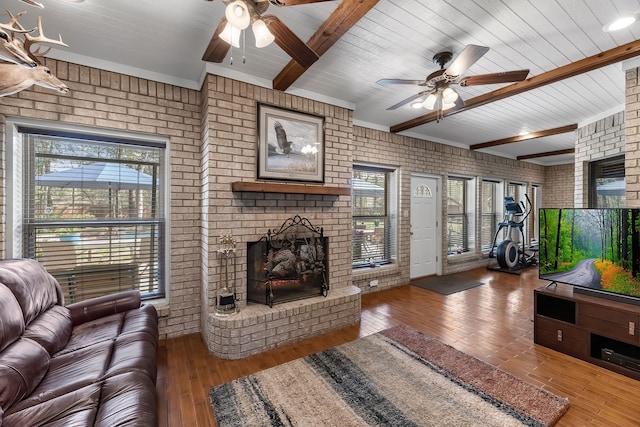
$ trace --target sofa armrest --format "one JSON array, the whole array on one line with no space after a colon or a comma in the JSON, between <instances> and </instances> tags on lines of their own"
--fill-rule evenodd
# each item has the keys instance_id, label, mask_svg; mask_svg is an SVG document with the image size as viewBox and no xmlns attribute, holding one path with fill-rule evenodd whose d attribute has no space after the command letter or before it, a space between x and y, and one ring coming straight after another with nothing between
<instances>
[{"instance_id":1,"label":"sofa armrest","mask_svg":"<svg viewBox=\"0 0 640 427\"><path fill-rule=\"evenodd\" d=\"M141 305L141 297L139 291L134 290L103 296L71 304L66 307L70 310L72 320L74 326L106 316L139 308Z\"/></svg>"}]
</instances>

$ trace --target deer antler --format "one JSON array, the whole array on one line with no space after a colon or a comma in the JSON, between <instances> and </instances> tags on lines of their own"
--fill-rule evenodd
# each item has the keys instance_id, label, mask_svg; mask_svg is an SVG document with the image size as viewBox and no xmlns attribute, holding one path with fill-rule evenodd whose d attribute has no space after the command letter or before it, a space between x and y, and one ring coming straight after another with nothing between
<instances>
[{"instance_id":1,"label":"deer antler","mask_svg":"<svg viewBox=\"0 0 640 427\"><path fill-rule=\"evenodd\" d=\"M8 9L7 11L10 17L10 21L5 24L0 22L0 60L14 63L28 67L33 67L37 66L37 62L29 56L28 52L25 51L22 38L19 37L18 34L25 34L36 29L26 30L21 26L17 20L27 12L22 12L14 16Z\"/></svg>"},{"instance_id":2,"label":"deer antler","mask_svg":"<svg viewBox=\"0 0 640 427\"><path fill-rule=\"evenodd\" d=\"M9 15L11 19L7 24L0 23L0 29L2 29L14 33L27 33L35 31L35 27L34 29L27 30L19 24L18 19L26 13L25 11L19 13L15 16L7 9L5 9ZM12 33L12 39L14 37Z\"/></svg>"},{"instance_id":3,"label":"deer antler","mask_svg":"<svg viewBox=\"0 0 640 427\"><path fill-rule=\"evenodd\" d=\"M50 39L45 36L43 31L41 18L39 15L38 20L38 36L34 37L25 32L24 37L25 37L24 48L25 50L34 61L39 61L36 59L36 55L44 56L50 51L50 47L43 52L41 52L39 48L34 52L31 51L31 46L36 43L46 43L68 47L68 45L62 41L62 37L63 36L59 35L59 39Z\"/></svg>"}]
</instances>

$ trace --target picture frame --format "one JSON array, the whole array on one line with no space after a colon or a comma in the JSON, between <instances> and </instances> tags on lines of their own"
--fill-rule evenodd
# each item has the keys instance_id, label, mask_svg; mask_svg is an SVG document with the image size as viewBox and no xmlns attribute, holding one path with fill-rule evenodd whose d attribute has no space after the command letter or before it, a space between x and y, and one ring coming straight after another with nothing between
<instances>
[{"instance_id":1,"label":"picture frame","mask_svg":"<svg viewBox=\"0 0 640 427\"><path fill-rule=\"evenodd\" d=\"M257 176L258 179L272 179L290 181L313 182L324 183L324 155L325 151L324 132L324 117L299 112L263 104L258 104Z\"/></svg>"}]
</instances>

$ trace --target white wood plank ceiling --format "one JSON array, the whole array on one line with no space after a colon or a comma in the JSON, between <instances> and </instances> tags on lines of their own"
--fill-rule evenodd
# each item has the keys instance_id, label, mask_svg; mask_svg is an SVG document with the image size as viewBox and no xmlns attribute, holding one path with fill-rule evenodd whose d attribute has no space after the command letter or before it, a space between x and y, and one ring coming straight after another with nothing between
<instances>
[{"instance_id":1,"label":"white wood plank ceiling","mask_svg":"<svg viewBox=\"0 0 640 427\"><path fill-rule=\"evenodd\" d=\"M640 22L617 32L603 32L602 27L620 15L640 12L640 0L380 0L378 4L297 80L288 91L353 107L356 123L383 129L429 113L406 106L389 112L386 108L420 91L421 87L410 85L381 86L375 81L384 78L422 79L439 68L430 61L435 53L448 49L458 55L467 43L488 46L491 50L469 69L464 76L529 68L531 77L633 41L640 38ZM18 0L0 0L0 6L13 12L28 10L22 20L25 26L35 26L35 18L41 14L47 36L61 33L70 48L52 50L51 57L198 89L206 71L268 86L290 59L276 44L260 49L254 48L251 34L246 39L246 63L241 63L242 49L233 49L234 63L208 64L200 59L224 11L223 1L187 0L123 0L71 2L67 0L41 0L45 9L33 8ZM407 135L464 147L517 135L523 131L538 131L591 120L624 109L624 75L621 64L615 64L454 115L405 131ZM307 41L338 5L339 0L288 7L270 7L268 13L276 15L303 40ZM573 148L575 138L573 132L560 135L493 147L481 150L511 158L523 155ZM465 100L496 89L505 84L455 88ZM573 162L573 154L532 159L527 161L548 165Z\"/></svg>"}]
</instances>

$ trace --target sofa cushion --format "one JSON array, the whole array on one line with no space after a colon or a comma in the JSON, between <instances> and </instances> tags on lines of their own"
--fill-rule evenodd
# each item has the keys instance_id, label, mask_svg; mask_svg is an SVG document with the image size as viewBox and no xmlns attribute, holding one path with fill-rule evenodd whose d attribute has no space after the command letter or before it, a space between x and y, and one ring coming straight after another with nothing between
<instances>
[{"instance_id":1,"label":"sofa cushion","mask_svg":"<svg viewBox=\"0 0 640 427\"><path fill-rule=\"evenodd\" d=\"M34 405L84 387L89 384L98 382L105 372L112 357L113 341L106 341L69 353L52 357L49 364L49 369L46 375L31 394L16 405L20 408Z\"/></svg>"},{"instance_id":2,"label":"sofa cushion","mask_svg":"<svg viewBox=\"0 0 640 427\"><path fill-rule=\"evenodd\" d=\"M65 347L69 340L72 332L72 322L69 310L62 306L55 305L51 307L31 322L24 332L24 336L37 342L41 345L52 355Z\"/></svg>"},{"instance_id":3,"label":"sofa cushion","mask_svg":"<svg viewBox=\"0 0 640 427\"><path fill-rule=\"evenodd\" d=\"M49 367L50 357L47 351L37 343L29 339L21 338L6 348L0 355L0 406L6 410L10 409L12 405L30 395L45 375Z\"/></svg>"},{"instance_id":4,"label":"sofa cushion","mask_svg":"<svg viewBox=\"0 0 640 427\"><path fill-rule=\"evenodd\" d=\"M19 338L23 333L25 328L24 319L21 308L11 291L5 286L0 283L0 352Z\"/></svg>"},{"instance_id":5,"label":"sofa cushion","mask_svg":"<svg viewBox=\"0 0 640 427\"><path fill-rule=\"evenodd\" d=\"M69 341L64 349L60 350L59 354L68 353L98 342L106 341L115 339L121 335L132 333L145 332L149 334L156 347L158 342L158 321L157 312L154 306L150 305L143 305L140 308L106 316L104 317L82 323L74 327Z\"/></svg>"},{"instance_id":6,"label":"sofa cushion","mask_svg":"<svg viewBox=\"0 0 640 427\"><path fill-rule=\"evenodd\" d=\"M119 335L125 313L119 313L75 326L72 331L71 336L65 348L55 355L56 356L75 351L100 342L111 341Z\"/></svg>"},{"instance_id":7,"label":"sofa cushion","mask_svg":"<svg viewBox=\"0 0 640 427\"><path fill-rule=\"evenodd\" d=\"M136 372L132 372L108 378L105 382L102 391L99 410L94 425L102 427L123 426L154 426L158 425L157 412L157 406L155 388L150 378L143 374Z\"/></svg>"},{"instance_id":8,"label":"sofa cushion","mask_svg":"<svg viewBox=\"0 0 640 427\"><path fill-rule=\"evenodd\" d=\"M14 295L22 310L25 325L29 325L35 318L52 306L56 304L62 305L61 292L57 281L44 268L39 262L31 259L14 259L0 261L0 282L7 286Z\"/></svg>"},{"instance_id":9,"label":"sofa cushion","mask_svg":"<svg viewBox=\"0 0 640 427\"><path fill-rule=\"evenodd\" d=\"M100 397L101 388L100 384L92 384L82 388L32 406L26 407L16 411L11 411L6 414L2 426L3 427L48 426L46 427L61 426L88 426L92 425L96 415Z\"/></svg>"},{"instance_id":10,"label":"sofa cushion","mask_svg":"<svg viewBox=\"0 0 640 427\"><path fill-rule=\"evenodd\" d=\"M150 335L157 346L159 338L158 335L158 317L156 307L150 304L144 304L138 309L126 312L121 330L122 335L130 333L144 332Z\"/></svg>"},{"instance_id":11,"label":"sofa cushion","mask_svg":"<svg viewBox=\"0 0 640 427\"><path fill-rule=\"evenodd\" d=\"M113 354L108 368L104 377L110 377L122 373L136 371L146 374L155 383L157 371L156 358L156 345L152 338L148 333L142 332L138 332L119 336L114 342Z\"/></svg>"}]
</instances>

